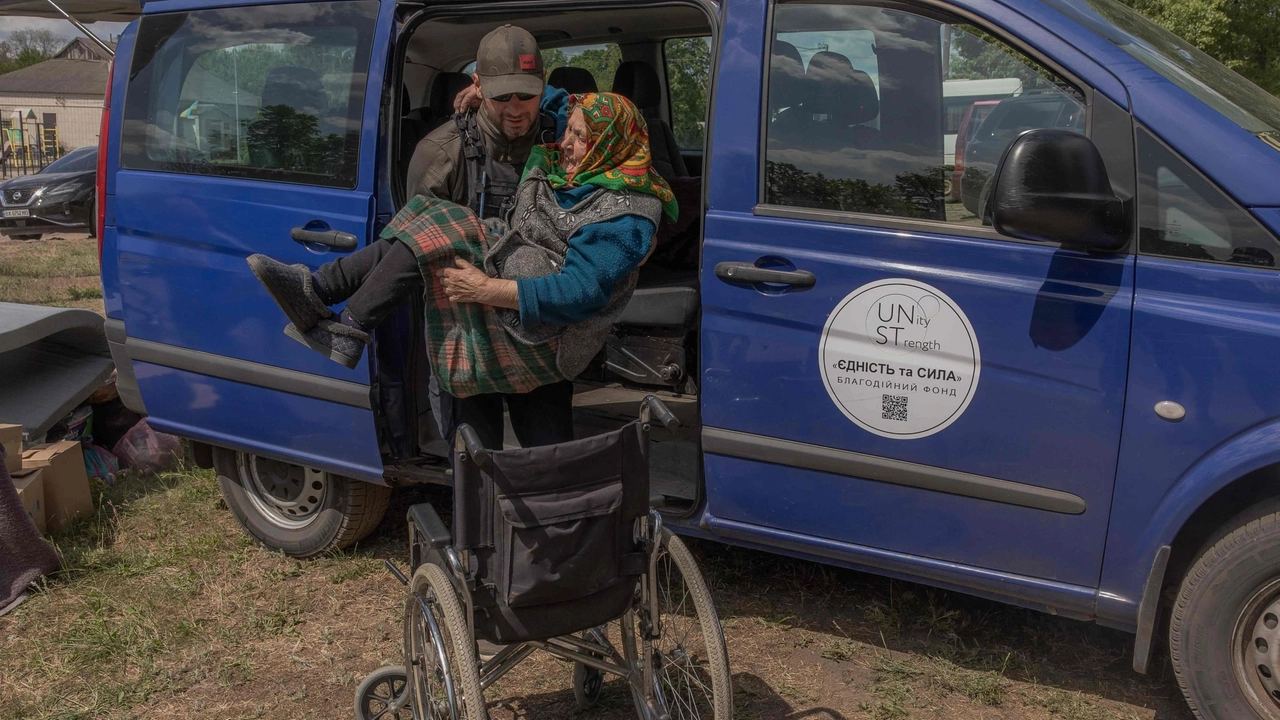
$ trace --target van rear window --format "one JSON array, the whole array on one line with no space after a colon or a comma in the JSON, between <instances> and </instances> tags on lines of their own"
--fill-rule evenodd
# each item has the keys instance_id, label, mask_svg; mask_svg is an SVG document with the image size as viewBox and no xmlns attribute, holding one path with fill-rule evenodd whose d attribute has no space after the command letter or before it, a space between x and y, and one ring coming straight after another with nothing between
<instances>
[{"instance_id":1,"label":"van rear window","mask_svg":"<svg viewBox=\"0 0 1280 720\"><path fill-rule=\"evenodd\" d=\"M237 7L147 16L142 19L128 83L122 131L121 166L126 168L354 188L357 180L360 134L366 80L379 7L377 0L344 1Z\"/></svg>"}]
</instances>

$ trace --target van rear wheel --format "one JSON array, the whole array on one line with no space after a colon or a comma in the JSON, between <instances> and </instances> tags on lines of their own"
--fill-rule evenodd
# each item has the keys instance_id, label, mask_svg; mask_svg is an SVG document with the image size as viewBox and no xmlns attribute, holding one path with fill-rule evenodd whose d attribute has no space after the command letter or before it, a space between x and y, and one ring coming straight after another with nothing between
<instances>
[{"instance_id":1,"label":"van rear wheel","mask_svg":"<svg viewBox=\"0 0 1280 720\"><path fill-rule=\"evenodd\" d=\"M1280 513L1274 503L1266 503L1236 517L1211 540L1185 576L1170 620L1170 650L1176 677L1193 711L1200 720L1280 720Z\"/></svg>"},{"instance_id":2,"label":"van rear wheel","mask_svg":"<svg viewBox=\"0 0 1280 720\"><path fill-rule=\"evenodd\" d=\"M214 463L222 496L235 517L249 534L264 545L294 557L305 558L348 547L371 533L386 512L391 488L250 454L215 447Z\"/></svg>"}]
</instances>

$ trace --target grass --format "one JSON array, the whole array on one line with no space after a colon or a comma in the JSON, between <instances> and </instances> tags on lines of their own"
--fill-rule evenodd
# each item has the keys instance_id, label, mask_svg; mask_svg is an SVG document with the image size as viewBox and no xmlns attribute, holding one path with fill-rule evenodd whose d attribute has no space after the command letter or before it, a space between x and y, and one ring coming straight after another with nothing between
<instances>
[{"instance_id":1,"label":"grass","mask_svg":"<svg viewBox=\"0 0 1280 720\"><path fill-rule=\"evenodd\" d=\"M159 717L333 717L351 703L351 694L363 675L384 664L399 664L403 588L381 568L383 557L404 563L404 509L414 502L448 500L444 490L418 488L398 491L385 522L370 540L354 550L302 562L262 548L246 537L221 502L215 479L209 471L185 468L154 476L123 475L115 485L95 485L95 514L53 539L64 558L64 570L44 582L32 598L0 623L0 720ZM1034 720L1148 720L1158 707L1160 720L1189 718L1167 676L1143 678L1122 670L1128 635L895 581L708 543L692 542L724 621L735 685L735 719L757 720L816 717L879 720L1012 718ZM610 680L602 706L582 714L574 709L567 665L536 655L486 693L494 720L564 717L616 720L635 717L623 684Z\"/></svg>"},{"instance_id":2,"label":"grass","mask_svg":"<svg viewBox=\"0 0 1280 720\"><path fill-rule=\"evenodd\" d=\"M365 674L383 665L399 665L404 591L382 568L383 558L405 563L405 509L415 501L449 501L445 492L421 487L396 491L387 518L374 536L354 550L303 562L261 548L247 537L221 502L215 479L209 471L187 468L154 476L123 475L115 485L95 485L95 514L53 539L64 558L63 571L43 581L31 600L0 620L0 719L169 718L337 717L349 713L353 690ZM1168 668L1161 661L1150 678L1128 670L1132 635L898 581L706 542L691 542L723 620L734 677L734 717L739 720L947 718L957 720L1189 720ZM82 237L28 242L0 241L0 300L102 308L94 241ZM601 705L584 713L575 710L568 665L536 655L486 693L494 720L589 717L595 720L634 718L629 696L619 680L608 681Z\"/></svg>"},{"instance_id":3,"label":"grass","mask_svg":"<svg viewBox=\"0 0 1280 720\"><path fill-rule=\"evenodd\" d=\"M0 240L0 302L8 302L85 308L103 312L102 292L99 273L96 241L82 234L65 236L49 236L33 241Z\"/></svg>"},{"instance_id":4,"label":"grass","mask_svg":"<svg viewBox=\"0 0 1280 720\"><path fill-rule=\"evenodd\" d=\"M78 242L57 241L47 237L37 241L23 241L22 245L30 245L20 254L14 254L0 260L0 276L28 278L46 278L98 276L99 272L96 242L86 237Z\"/></svg>"},{"instance_id":5,"label":"grass","mask_svg":"<svg viewBox=\"0 0 1280 720\"><path fill-rule=\"evenodd\" d=\"M317 619L332 620L370 580L379 562L367 553L337 553L317 561L301 562L258 547L240 530L222 504L212 472L190 468L150 476L123 475L115 485L94 484L96 514L52 539L64 559L62 571L44 581L33 598L0 621L0 677L21 679L0 684L0 719L131 717L139 710L196 688L206 709L228 705L228 698L270 678L262 672L274 662L265 648L288 648L307 665L325 662L304 648L338 644L347 633L326 628ZM345 670L327 675L343 695L349 695L359 674ZM392 596L381 586L374 597L381 603ZM359 611L350 621L363 623L368 614ZM240 710L208 716L240 717ZM252 701L269 706L262 696Z\"/></svg>"}]
</instances>

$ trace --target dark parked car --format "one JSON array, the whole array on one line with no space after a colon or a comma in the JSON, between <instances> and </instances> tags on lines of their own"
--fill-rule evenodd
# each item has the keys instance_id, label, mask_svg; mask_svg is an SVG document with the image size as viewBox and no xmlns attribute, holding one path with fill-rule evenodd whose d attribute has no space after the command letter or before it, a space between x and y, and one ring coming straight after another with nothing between
<instances>
[{"instance_id":1,"label":"dark parked car","mask_svg":"<svg viewBox=\"0 0 1280 720\"><path fill-rule=\"evenodd\" d=\"M87 229L92 236L94 232L95 182L98 150L95 146L77 149L58 159L36 174L14 178L0 184L0 234L17 239L38 239L42 234L69 229Z\"/></svg>"},{"instance_id":2,"label":"dark parked car","mask_svg":"<svg viewBox=\"0 0 1280 720\"><path fill-rule=\"evenodd\" d=\"M1082 100L1064 91L1055 88L1032 92L1000 101L964 146L961 182L961 198L965 208L988 224L987 192L989 182L1005 150L1016 137L1027 130L1053 128L1085 132L1085 106Z\"/></svg>"}]
</instances>

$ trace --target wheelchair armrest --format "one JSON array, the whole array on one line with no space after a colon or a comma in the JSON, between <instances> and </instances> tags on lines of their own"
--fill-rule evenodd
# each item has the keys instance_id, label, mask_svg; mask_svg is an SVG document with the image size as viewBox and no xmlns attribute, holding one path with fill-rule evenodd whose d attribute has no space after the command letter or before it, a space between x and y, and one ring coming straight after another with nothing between
<instances>
[{"instance_id":1,"label":"wheelchair armrest","mask_svg":"<svg viewBox=\"0 0 1280 720\"><path fill-rule=\"evenodd\" d=\"M429 548L436 549L442 549L451 545L452 539L450 531L444 524L430 503L419 503L410 507L408 511L408 521L414 525L421 534Z\"/></svg>"}]
</instances>

